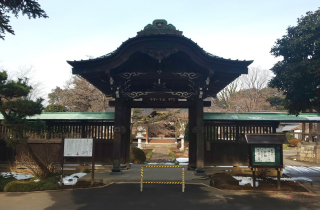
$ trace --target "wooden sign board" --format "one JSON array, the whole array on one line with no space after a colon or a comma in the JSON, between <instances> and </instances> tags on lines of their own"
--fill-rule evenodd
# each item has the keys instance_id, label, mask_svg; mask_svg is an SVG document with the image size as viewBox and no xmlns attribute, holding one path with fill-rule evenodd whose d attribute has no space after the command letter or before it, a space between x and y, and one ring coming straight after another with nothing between
<instances>
[{"instance_id":1,"label":"wooden sign board","mask_svg":"<svg viewBox=\"0 0 320 210\"><path fill-rule=\"evenodd\" d=\"M93 147L93 139L87 138L65 138L64 141L64 157L92 157Z\"/></svg>"}]
</instances>

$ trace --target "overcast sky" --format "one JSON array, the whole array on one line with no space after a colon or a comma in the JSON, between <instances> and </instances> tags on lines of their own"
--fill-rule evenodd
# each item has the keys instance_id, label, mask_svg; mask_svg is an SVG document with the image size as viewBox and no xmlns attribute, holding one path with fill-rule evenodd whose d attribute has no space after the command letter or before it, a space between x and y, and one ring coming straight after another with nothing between
<instances>
[{"instance_id":1,"label":"overcast sky","mask_svg":"<svg viewBox=\"0 0 320 210\"><path fill-rule=\"evenodd\" d=\"M136 36L136 32L141 30L155 19L166 19L168 24L172 24L186 36L197 42L200 47L213 54L226 58L245 60L255 60L251 66L255 67L259 66L264 69L270 69L278 61L269 53L276 40L284 35L289 25L296 25L297 18L309 11L316 11L320 5L318 0L271 0L265 1L251 0L227 0L223 1L207 0L164 0L160 1L134 0L121 1L109 0L39 0L40 4L50 18L44 19L29 19L25 16L13 17L10 23L14 30L16 35L7 34L4 41L0 40L0 66L9 71L14 71L21 66L33 66L36 71L35 80L41 81L44 85L46 94L57 86L61 87L71 76L71 68L65 60L73 60L88 59L87 56L97 57L108 53L114 50L130 37Z\"/></svg>"}]
</instances>

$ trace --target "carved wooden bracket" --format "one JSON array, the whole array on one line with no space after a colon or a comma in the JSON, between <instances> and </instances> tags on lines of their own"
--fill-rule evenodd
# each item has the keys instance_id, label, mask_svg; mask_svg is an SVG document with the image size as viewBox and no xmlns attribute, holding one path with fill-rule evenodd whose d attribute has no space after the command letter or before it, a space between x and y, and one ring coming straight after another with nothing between
<instances>
[{"instance_id":1,"label":"carved wooden bracket","mask_svg":"<svg viewBox=\"0 0 320 210\"><path fill-rule=\"evenodd\" d=\"M146 53L147 54L151 57L157 60L162 60L170 56L171 54L176 53L179 51L179 50L175 48L169 49L160 49L149 48L141 50L142 53Z\"/></svg>"}]
</instances>

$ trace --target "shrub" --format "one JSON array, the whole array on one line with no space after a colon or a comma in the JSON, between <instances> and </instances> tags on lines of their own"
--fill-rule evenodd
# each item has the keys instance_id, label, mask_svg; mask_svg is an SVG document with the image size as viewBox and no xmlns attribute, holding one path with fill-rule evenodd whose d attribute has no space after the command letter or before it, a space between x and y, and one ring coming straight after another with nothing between
<instances>
[{"instance_id":1,"label":"shrub","mask_svg":"<svg viewBox=\"0 0 320 210\"><path fill-rule=\"evenodd\" d=\"M302 143L300 142L303 140L299 139L291 139L290 142L290 146L297 146Z\"/></svg>"},{"instance_id":2,"label":"shrub","mask_svg":"<svg viewBox=\"0 0 320 210\"><path fill-rule=\"evenodd\" d=\"M7 192L25 192L41 190L49 190L58 189L59 186L55 178L53 177L52 177L45 180L41 180L38 182L34 182L34 180L23 181L19 181L19 180L9 182L4 188L4 191Z\"/></svg>"},{"instance_id":3,"label":"shrub","mask_svg":"<svg viewBox=\"0 0 320 210\"><path fill-rule=\"evenodd\" d=\"M288 132L285 134L288 141L290 141L292 137L291 138L291 133Z\"/></svg>"},{"instance_id":4,"label":"shrub","mask_svg":"<svg viewBox=\"0 0 320 210\"><path fill-rule=\"evenodd\" d=\"M267 176L268 168L259 168L257 172L257 177L263 180L264 181L268 180L267 179Z\"/></svg>"},{"instance_id":5,"label":"shrub","mask_svg":"<svg viewBox=\"0 0 320 210\"><path fill-rule=\"evenodd\" d=\"M168 154L173 158L171 159L176 159L176 157L174 153L172 151L168 150Z\"/></svg>"},{"instance_id":6,"label":"shrub","mask_svg":"<svg viewBox=\"0 0 320 210\"><path fill-rule=\"evenodd\" d=\"M17 180L13 177L4 178L4 177L0 175L0 191L1 193L4 189L4 188L8 183L14 181L15 180Z\"/></svg>"},{"instance_id":7,"label":"shrub","mask_svg":"<svg viewBox=\"0 0 320 210\"><path fill-rule=\"evenodd\" d=\"M146 156L144 152L140 149L136 147L131 147L130 150L130 162L140 164L140 163L144 163L146 160Z\"/></svg>"},{"instance_id":8,"label":"shrub","mask_svg":"<svg viewBox=\"0 0 320 210\"><path fill-rule=\"evenodd\" d=\"M85 173L91 173L91 170L90 169L86 169L82 172Z\"/></svg>"},{"instance_id":9,"label":"shrub","mask_svg":"<svg viewBox=\"0 0 320 210\"><path fill-rule=\"evenodd\" d=\"M23 173L28 174L32 174L42 180L44 180L50 177L54 174L56 164L58 163L60 152L60 150L52 144L50 143L45 143L42 147L35 150L33 149L36 154L35 154L46 168L47 168L47 171L41 169L38 165L34 160L34 159L29 153L25 151L21 151L20 154L15 157L15 162L14 160L11 164L10 162L10 168L12 172Z\"/></svg>"},{"instance_id":10,"label":"shrub","mask_svg":"<svg viewBox=\"0 0 320 210\"><path fill-rule=\"evenodd\" d=\"M153 150L146 155L146 161L148 162L151 158L155 150L154 148Z\"/></svg>"}]
</instances>

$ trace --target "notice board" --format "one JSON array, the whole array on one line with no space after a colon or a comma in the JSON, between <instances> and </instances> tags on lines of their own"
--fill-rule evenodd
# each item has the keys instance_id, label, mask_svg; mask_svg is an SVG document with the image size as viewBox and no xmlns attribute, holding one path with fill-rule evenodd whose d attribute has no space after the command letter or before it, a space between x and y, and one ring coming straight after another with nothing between
<instances>
[{"instance_id":1,"label":"notice board","mask_svg":"<svg viewBox=\"0 0 320 210\"><path fill-rule=\"evenodd\" d=\"M277 166L281 165L281 160L280 162L281 156L282 145L253 145L251 146L252 156L252 161L253 165L270 165Z\"/></svg>"},{"instance_id":2,"label":"notice board","mask_svg":"<svg viewBox=\"0 0 320 210\"><path fill-rule=\"evenodd\" d=\"M93 145L93 139L91 138L65 138L64 141L64 156L67 157L92 157Z\"/></svg>"}]
</instances>

